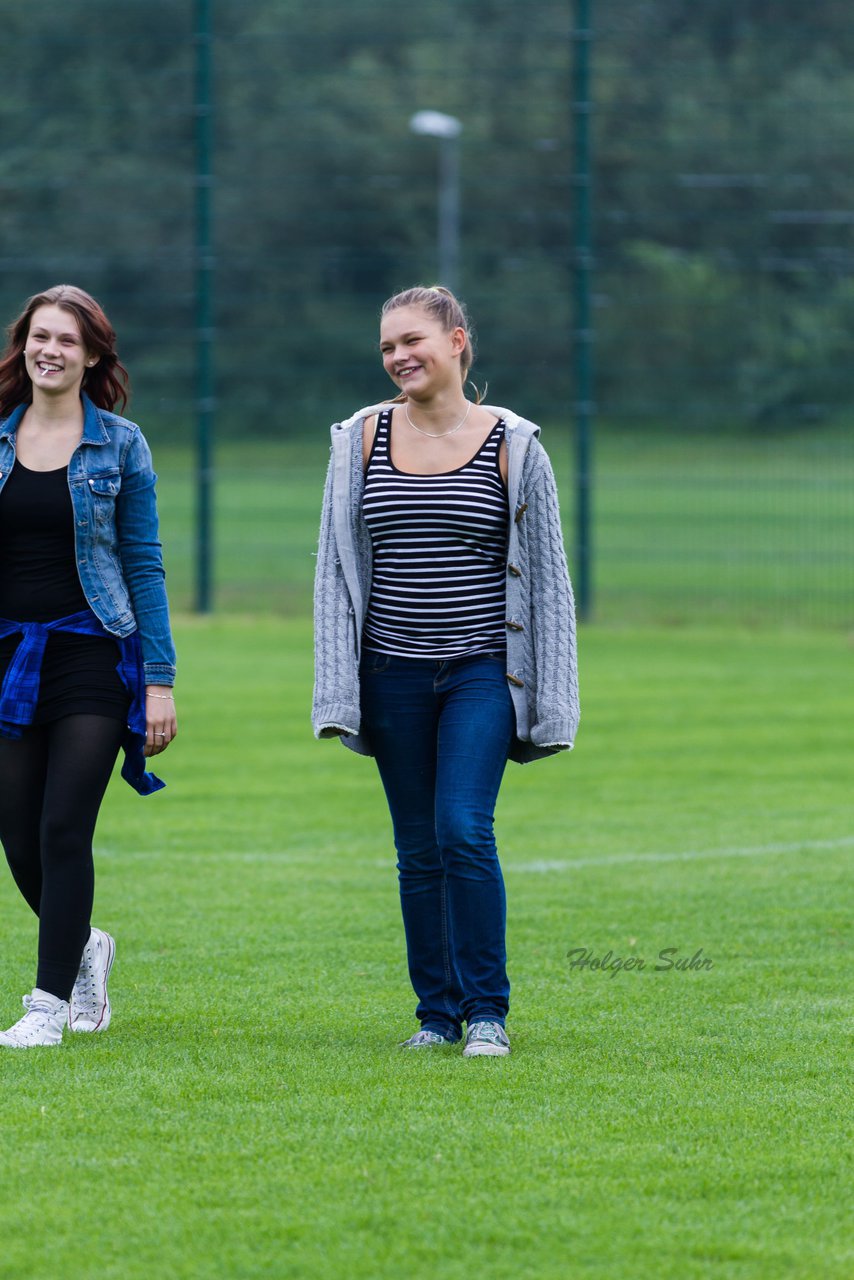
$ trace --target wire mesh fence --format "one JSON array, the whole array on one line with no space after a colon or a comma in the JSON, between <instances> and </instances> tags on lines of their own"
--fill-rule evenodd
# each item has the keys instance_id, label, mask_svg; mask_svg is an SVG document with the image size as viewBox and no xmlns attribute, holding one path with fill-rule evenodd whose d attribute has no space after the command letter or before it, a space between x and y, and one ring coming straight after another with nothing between
<instances>
[{"instance_id":1,"label":"wire mesh fence","mask_svg":"<svg viewBox=\"0 0 854 1280\"><path fill-rule=\"evenodd\" d=\"M593 503L593 615L607 620L722 618L841 626L854 622L854 446L850 430L854 367L848 352L854 319L854 175L846 161L854 134L854 15L831 0L744 3L593 3L593 170L596 420ZM438 1L420 10L417 34L402 35L379 0L345 7L337 1L215 0L212 6L215 117L214 209L217 405L214 602L218 609L305 611L330 421L387 390L376 355L376 315L383 296L437 272L438 145L409 127L414 113L431 107L459 120L461 287L479 332L478 380L490 382L489 398L540 420L560 478L569 545L574 546L571 77L575 10L567 0L524 8L507 0ZM36 30L21 7L4 9L7 72L0 90L0 310L11 319L26 296L64 277L104 300L136 384L133 412L156 448L172 596L180 609L193 605L194 539L194 5L170 0L68 0L62 29Z\"/></svg>"},{"instance_id":2,"label":"wire mesh fence","mask_svg":"<svg viewBox=\"0 0 854 1280\"><path fill-rule=\"evenodd\" d=\"M608 429L601 432L596 457L594 524L594 619L611 623L724 623L850 627L854 618L854 566L851 555L854 455L845 442L812 441L781 450L776 442L678 438ZM223 447L216 477L215 528L216 608L251 613L309 613L320 499L327 457L327 424L319 424L314 440ZM178 609L193 606L193 461L189 451L160 450L160 495L171 595ZM551 424L542 432L557 471L568 548L573 552L572 432L569 425Z\"/></svg>"}]
</instances>

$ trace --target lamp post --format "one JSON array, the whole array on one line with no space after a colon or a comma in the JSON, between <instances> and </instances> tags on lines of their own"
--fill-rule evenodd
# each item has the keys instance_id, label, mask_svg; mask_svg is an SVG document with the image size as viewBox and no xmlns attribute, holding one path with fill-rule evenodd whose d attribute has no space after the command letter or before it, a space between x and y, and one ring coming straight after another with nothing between
<instances>
[{"instance_id":1,"label":"lamp post","mask_svg":"<svg viewBox=\"0 0 854 1280\"><path fill-rule=\"evenodd\" d=\"M463 125L456 117L432 110L422 110L413 115L410 121L410 129L417 134L439 139L438 216L437 232L439 281L453 292L457 289L459 266L460 221L460 182L459 139Z\"/></svg>"}]
</instances>

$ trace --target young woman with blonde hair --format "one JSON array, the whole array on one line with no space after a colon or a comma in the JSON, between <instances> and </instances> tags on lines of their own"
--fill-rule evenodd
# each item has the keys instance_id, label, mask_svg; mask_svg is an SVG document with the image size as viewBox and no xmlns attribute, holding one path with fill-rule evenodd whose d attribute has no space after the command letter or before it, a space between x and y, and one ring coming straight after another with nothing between
<instances>
[{"instance_id":1,"label":"young woman with blonde hair","mask_svg":"<svg viewBox=\"0 0 854 1280\"><path fill-rule=\"evenodd\" d=\"M493 833L494 806L507 760L536 760L572 746L578 717L574 616L553 473L534 426L511 411L468 400L465 391L473 357L470 327L461 303L442 287L415 288L391 297L382 308L380 342L383 367L400 393L394 401L368 407L332 428L332 455L324 498L315 595L316 676L312 725L318 737L340 736L353 751L376 756L393 823L410 976L416 995L420 1029L402 1044L410 1049L455 1043L466 1025L464 1057L503 1056L511 1051L505 1023L510 1001L505 948L505 891Z\"/></svg>"}]
</instances>

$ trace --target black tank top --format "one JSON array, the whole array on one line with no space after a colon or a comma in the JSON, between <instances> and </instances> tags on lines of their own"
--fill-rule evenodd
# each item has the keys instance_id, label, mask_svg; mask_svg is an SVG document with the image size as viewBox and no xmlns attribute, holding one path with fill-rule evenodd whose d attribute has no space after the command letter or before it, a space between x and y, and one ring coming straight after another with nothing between
<instances>
[{"instance_id":1,"label":"black tank top","mask_svg":"<svg viewBox=\"0 0 854 1280\"><path fill-rule=\"evenodd\" d=\"M31 471L17 461L0 493L0 616L18 622L48 622L89 608L77 572L73 510L68 484L67 467L46 472ZM72 714L96 714L125 721L130 697L117 671L119 649L113 638L55 632L48 637L42 669L34 726ZM16 633L0 640L0 681L5 677L7 667L21 637Z\"/></svg>"},{"instance_id":2,"label":"black tank top","mask_svg":"<svg viewBox=\"0 0 854 1280\"><path fill-rule=\"evenodd\" d=\"M66 467L45 472L29 470L17 460L0 494L0 616L11 620L45 622L83 610L88 607L78 574L75 554L73 513Z\"/></svg>"}]
</instances>

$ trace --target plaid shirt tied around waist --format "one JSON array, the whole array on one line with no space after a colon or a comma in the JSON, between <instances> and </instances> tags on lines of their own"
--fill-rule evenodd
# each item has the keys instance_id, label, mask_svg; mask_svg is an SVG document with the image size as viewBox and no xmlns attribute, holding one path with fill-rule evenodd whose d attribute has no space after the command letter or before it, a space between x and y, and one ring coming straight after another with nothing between
<instances>
[{"instance_id":1,"label":"plaid shirt tied around waist","mask_svg":"<svg viewBox=\"0 0 854 1280\"><path fill-rule=\"evenodd\" d=\"M121 772L123 778L142 796L164 788L165 783L145 768L144 746L146 737L145 682L141 647L138 632L123 639L110 634L91 610L85 610L47 623L21 622L0 618L0 639L20 633L22 637L12 657L0 690L0 736L20 739L24 728L32 723L38 701L41 671L48 636L53 631L107 637L115 641L119 651L118 673L131 698L125 735L122 743L125 759Z\"/></svg>"}]
</instances>

